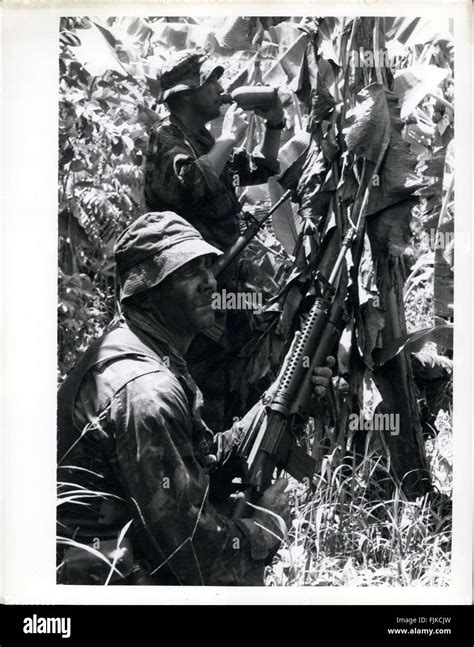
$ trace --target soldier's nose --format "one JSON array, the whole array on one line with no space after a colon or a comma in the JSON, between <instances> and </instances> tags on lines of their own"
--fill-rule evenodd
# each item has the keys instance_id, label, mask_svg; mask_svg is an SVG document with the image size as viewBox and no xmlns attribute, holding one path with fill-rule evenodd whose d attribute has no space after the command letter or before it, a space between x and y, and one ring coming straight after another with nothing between
<instances>
[{"instance_id":1,"label":"soldier's nose","mask_svg":"<svg viewBox=\"0 0 474 647\"><path fill-rule=\"evenodd\" d=\"M203 272L201 274L200 290L212 291L216 289L217 284L216 280L210 268L205 267L207 268L203 268Z\"/></svg>"},{"instance_id":2,"label":"soldier's nose","mask_svg":"<svg viewBox=\"0 0 474 647\"><path fill-rule=\"evenodd\" d=\"M207 268L206 273L206 285L207 289L214 290L215 290L217 286L217 282L210 268Z\"/></svg>"}]
</instances>

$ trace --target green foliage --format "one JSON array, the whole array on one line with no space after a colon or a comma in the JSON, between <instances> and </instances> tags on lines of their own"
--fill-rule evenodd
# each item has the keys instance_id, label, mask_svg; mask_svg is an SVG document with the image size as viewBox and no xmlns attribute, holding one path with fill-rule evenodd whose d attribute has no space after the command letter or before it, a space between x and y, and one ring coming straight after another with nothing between
<instances>
[{"instance_id":1,"label":"green foliage","mask_svg":"<svg viewBox=\"0 0 474 647\"><path fill-rule=\"evenodd\" d=\"M114 281L113 244L118 232L142 212L143 166L149 127L148 111L151 98L144 83L113 71L106 71L100 76L92 76L74 56L74 49L79 43L87 20L64 19L61 34L59 120L59 311L59 374L62 379L92 339L100 334L114 314L115 286Z\"/></svg>"},{"instance_id":2,"label":"green foliage","mask_svg":"<svg viewBox=\"0 0 474 647\"><path fill-rule=\"evenodd\" d=\"M353 457L353 461L337 465L333 454L327 455L316 478L311 497L300 484L292 480L292 509L293 523L286 541L281 546L277 558L266 572L266 586L447 586L450 582L452 508L450 499L452 487L452 430L449 416L440 414L438 439L429 441L429 458L433 471L436 491L409 502L381 462L367 456ZM381 483L380 472L385 483L392 493L390 497L377 495Z\"/></svg>"},{"instance_id":3,"label":"green foliage","mask_svg":"<svg viewBox=\"0 0 474 647\"><path fill-rule=\"evenodd\" d=\"M333 219L342 231L357 197L359 203L371 175L361 173L372 161L361 149L347 153L342 129L361 116L355 108L355 95L372 83L382 90L393 141L397 141L399 156L385 159L385 174L389 180L399 175L394 193L397 202L413 166L402 167L410 155L417 158L424 184L416 210L406 210L405 220L419 229L410 242L410 227L401 227L396 211L387 212L370 234L397 257L402 253L407 279L403 295L409 332L431 327L440 311L439 303L448 307L450 297L439 293L434 305L433 282L440 273L440 250L428 250L428 232L452 224L454 193L448 187L453 165L448 149L453 136L452 77L437 82L434 68L452 71L452 46L433 29L429 39L420 19L386 18L384 30L377 19L306 19L299 25L281 18L273 25L260 21L271 33L273 42L266 41L260 24L227 23L179 18L155 19L109 18L100 26L85 18L64 18L61 22L59 129L59 379L64 377L93 338L99 336L116 312L113 246L117 234L143 211L143 164L149 128L157 116L151 91L154 78L152 60L163 58L163 52L206 43L215 54L227 57L225 77L243 82L251 78L247 60L259 52L264 80L279 78L281 84L293 80L300 100L284 104L291 120L306 109L312 141L306 165L296 173L300 203L306 217L297 229L300 244L292 279L276 281L284 287L276 305L280 315L273 336L261 331L261 348L252 343L242 361L248 366L247 380L240 380L243 388L265 377L270 369L269 354L278 359L309 297L314 295L312 269L330 268L338 241L325 221ZM380 471L366 454L348 465L346 441L335 426L333 445L322 447L315 489L310 498L299 484L293 483L294 525L267 578L267 585L358 585L397 584L444 585L448 583L450 555L450 510L445 500L405 500L398 484L385 474L393 495L379 494ZM359 296L360 328L366 335L364 362L381 343L379 336L380 302L372 254L367 245L361 245ZM450 412L442 411L441 434L426 445L435 488L447 497L451 495ZM380 46L403 45L404 55L397 63L398 70L349 68L346 58L351 49L374 47L374 37ZM272 238L263 236L254 245L251 254L280 271L283 265ZM304 59L290 57L298 48L286 48L304 32L313 40L317 59L308 48ZM87 63L86 41L102 39L101 59ZM375 215L374 201L387 207L383 184L372 193L370 214ZM355 349L352 322L344 339ZM404 124L400 119L389 87L397 94ZM374 137L372 128L365 130L365 143ZM380 122L381 114L370 106L372 116ZM444 258L447 271L453 266Z\"/></svg>"},{"instance_id":4,"label":"green foliage","mask_svg":"<svg viewBox=\"0 0 474 647\"><path fill-rule=\"evenodd\" d=\"M99 336L109 320L114 308L111 297L103 291L108 287L104 280L101 287L97 280L94 285L87 274L79 272L68 274L59 269L58 342L60 350L59 367L59 379L64 378L67 372L76 362L80 354L85 351L90 341Z\"/></svg>"}]
</instances>

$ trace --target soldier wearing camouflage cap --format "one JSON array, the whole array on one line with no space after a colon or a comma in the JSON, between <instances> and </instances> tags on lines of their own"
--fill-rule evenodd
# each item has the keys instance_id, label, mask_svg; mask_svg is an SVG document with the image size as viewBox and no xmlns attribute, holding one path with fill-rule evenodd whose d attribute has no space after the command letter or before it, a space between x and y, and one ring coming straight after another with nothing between
<instances>
[{"instance_id":1,"label":"soldier wearing camouflage cap","mask_svg":"<svg viewBox=\"0 0 474 647\"><path fill-rule=\"evenodd\" d=\"M239 234L239 221L240 207L235 190L236 186L266 183L269 176L279 173L278 154L283 113L281 105L266 111L255 111L266 119L266 133L259 151L251 154L241 148L236 151L246 134L248 123L246 113L234 105L227 109L223 122L221 135L215 140L206 127L208 123L220 117L225 95L220 79L224 71L223 67L214 63L209 55L198 50L184 50L171 55L162 68L160 79L160 98L169 108L169 117L156 125L151 132L147 155L145 185L145 200L149 211L171 209L193 224L207 241L223 250L234 243Z\"/></svg>"},{"instance_id":2,"label":"soldier wearing camouflage cap","mask_svg":"<svg viewBox=\"0 0 474 647\"><path fill-rule=\"evenodd\" d=\"M224 69L221 65L216 65L208 55L198 51L188 50L183 50L177 52L169 57L162 67L160 77L161 101L166 101L174 94L188 90L198 89L206 83L212 75L218 78L223 75Z\"/></svg>"}]
</instances>

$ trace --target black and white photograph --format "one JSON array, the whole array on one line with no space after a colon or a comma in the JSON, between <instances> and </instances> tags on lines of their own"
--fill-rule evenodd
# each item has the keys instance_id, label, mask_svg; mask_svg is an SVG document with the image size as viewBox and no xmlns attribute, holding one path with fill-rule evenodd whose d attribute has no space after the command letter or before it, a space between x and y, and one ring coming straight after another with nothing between
<instances>
[{"instance_id":1,"label":"black and white photograph","mask_svg":"<svg viewBox=\"0 0 474 647\"><path fill-rule=\"evenodd\" d=\"M122 640L133 644L168 633L176 640L304 640L342 644L414 641L451 645L473 636L466 622L472 601L472 370L472 8L467 0L288 3L249 4L244 0L138 0L132 4L49 0L5 0L0 13L2 33L2 192L2 349L0 451L0 643Z\"/></svg>"},{"instance_id":2,"label":"black and white photograph","mask_svg":"<svg viewBox=\"0 0 474 647\"><path fill-rule=\"evenodd\" d=\"M448 587L451 583L453 450L454 207L455 44L453 19L441 16L97 16L90 14L59 19L58 186L57 522L56 581L58 585L322 587Z\"/></svg>"}]
</instances>

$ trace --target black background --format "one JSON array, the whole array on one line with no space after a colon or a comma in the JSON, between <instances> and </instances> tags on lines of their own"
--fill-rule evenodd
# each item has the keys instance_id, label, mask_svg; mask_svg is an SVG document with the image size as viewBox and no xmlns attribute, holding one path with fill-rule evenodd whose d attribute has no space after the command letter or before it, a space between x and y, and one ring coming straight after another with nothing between
<instances>
[{"instance_id":1,"label":"black background","mask_svg":"<svg viewBox=\"0 0 474 647\"><path fill-rule=\"evenodd\" d=\"M73 645L87 645L95 641L99 644L111 641L133 644L147 642L154 645L185 642L192 645L197 642L246 645L253 642L271 641L275 644L284 641L288 646L301 645L341 644L350 645L372 642L382 646L388 644L447 645L473 645L472 606L401 606L301 605L213 606L144 606L100 605L94 606L72 605L9 605L0 607L0 647L32 643ZM40 617L71 617L71 637L67 639L57 635L23 635L23 621L34 614ZM399 627L451 628L451 635L431 636L389 636L386 629ZM421 617L451 617L450 624L397 624L397 617Z\"/></svg>"}]
</instances>

